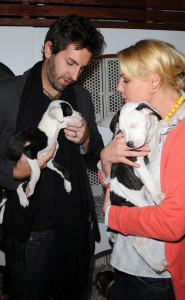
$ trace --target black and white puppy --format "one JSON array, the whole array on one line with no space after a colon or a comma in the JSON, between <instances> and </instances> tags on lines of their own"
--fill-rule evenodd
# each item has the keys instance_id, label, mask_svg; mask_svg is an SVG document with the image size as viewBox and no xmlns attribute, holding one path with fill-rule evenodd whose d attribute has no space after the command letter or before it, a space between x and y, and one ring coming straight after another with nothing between
<instances>
[{"instance_id":1,"label":"black and white puppy","mask_svg":"<svg viewBox=\"0 0 185 300\"><path fill-rule=\"evenodd\" d=\"M147 103L145 102L127 102L122 108L114 117L110 125L111 131L116 135L116 124L118 123L119 130L123 133L127 148L131 150L139 148L147 143L151 150L146 157L129 157L129 159L140 164L140 168L134 168L128 165L121 163L116 163L112 165L110 180L110 196L111 204L122 206L137 206L141 207L150 205L145 198L145 188L147 189L155 203L159 205L164 198L164 194L160 192L154 180L148 170L147 165L151 158L159 140L160 132L163 126L171 124L170 122L177 124L179 120L173 118L173 119L158 121L161 117L158 111ZM135 237L134 247L139 254L150 266L155 272L160 273L164 271L167 265L167 261L156 261L149 253L147 245L147 238ZM111 240L115 242L116 235L110 232L109 235Z\"/></svg>"},{"instance_id":2,"label":"black and white puppy","mask_svg":"<svg viewBox=\"0 0 185 300\"><path fill-rule=\"evenodd\" d=\"M58 135L60 130L67 127L67 122L76 122L81 121L82 117L81 114L73 110L72 106L68 102L61 100L56 100L51 102L43 116L38 126L32 127L27 128L23 130L17 132L10 137L7 142L7 157L11 160L18 161L23 153L25 154L26 158L31 169L31 175L28 181L22 183L18 186L17 191L20 201L21 205L25 207L29 205L28 199L34 192L35 186L39 179L40 175L40 169L38 164L38 160L46 154L52 149L55 142L56 142L56 148L55 152L53 156L47 163L47 167L59 173L64 180L64 186L66 191L69 192L71 191L71 184L67 170L63 167L55 162L54 159L59 146L57 141ZM25 146L28 141L29 145Z\"/></svg>"}]
</instances>

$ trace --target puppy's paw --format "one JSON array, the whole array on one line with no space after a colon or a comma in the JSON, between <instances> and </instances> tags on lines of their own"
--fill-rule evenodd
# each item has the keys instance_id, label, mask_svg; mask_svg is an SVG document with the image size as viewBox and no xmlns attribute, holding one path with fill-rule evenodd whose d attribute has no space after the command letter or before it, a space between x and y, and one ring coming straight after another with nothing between
<instances>
[{"instance_id":1,"label":"puppy's paw","mask_svg":"<svg viewBox=\"0 0 185 300\"><path fill-rule=\"evenodd\" d=\"M29 197L34 193L34 190L32 189L31 188L29 184L28 184L26 188L26 196Z\"/></svg>"},{"instance_id":2,"label":"puppy's paw","mask_svg":"<svg viewBox=\"0 0 185 300\"><path fill-rule=\"evenodd\" d=\"M24 207L28 206L29 204L29 202L26 195L25 190L24 192L23 187L24 183L23 183L19 185L17 189L18 197L19 195L20 204Z\"/></svg>"},{"instance_id":3,"label":"puppy's paw","mask_svg":"<svg viewBox=\"0 0 185 300\"><path fill-rule=\"evenodd\" d=\"M117 234L113 233L110 237L111 242L114 244L115 243L117 238Z\"/></svg>"},{"instance_id":4,"label":"puppy's paw","mask_svg":"<svg viewBox=\"0 0 185 300\"><path fill-rule=\"evenodd\" d=\"M166 269L167 265L168 267L168 263L165 259L163 260L158 264L157 268L154 269L154 271L158 274L159 274L163 273Z\"/></svg>"},{"instance_id":5,"label":"puppy's paw","mask_svg":"<svg viewBox=\"0 0 185 300\"><path fill-rule=\"evenodd\" d=\"M166 194L163 193L159 194L157 198L156 198L154 202L158 205L162 202L165 197L165 195Z\"/></svg>"},{"instance_id":6,"label":"puppy's paw","mask_svg":"<svg viewBox=\"0 0 185 300\"><path fill-rule=\"evenodd\" d=\"M162 193L159 195L160 203L159 204L162 202L165 197L165 195L166 194Z\"/></svg>"},{"instance_id":7,"label":"puppy's paw","mask_svg":"<svg viewBox=\"0 0 185 300\"><path fill-rule=\"evenodd\" d=\"M170 264L165 260L167 259L165 259L161 261L161 263L165 268Z\"/></svg>"},{"instance_id":8,"label":"puppy's paw","mask_svg":"<svg viewBox=\"0 0 185 300\"><path fill-rule=\"evenodd\" d=\"M107 230L107 234L109 238L112 243L115 243L117 238L117 233L114 232L109 229Z\"/></svg>"},{"instance_id":9,"label":"puppy's paw","mask_svg":"<svg viewBox=\"0 0 185 300\"><path fill-rule=\"evenodd\" d=\"M69 193L72 189L71 182L70 182L66 180L64 180L64 187L67 193L68 192Z\"/></svg>"}]
</instances>

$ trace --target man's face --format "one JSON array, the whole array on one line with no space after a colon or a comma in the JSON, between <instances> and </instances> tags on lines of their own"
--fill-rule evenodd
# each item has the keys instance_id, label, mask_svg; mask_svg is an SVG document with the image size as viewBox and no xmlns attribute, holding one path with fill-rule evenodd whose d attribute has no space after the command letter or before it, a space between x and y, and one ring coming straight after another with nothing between
<instances>
[{"instance_id":1,"label":"man's face","mask_svg":"<svg viewBox=\"0 0 185 300\"><path fill-rule=\"evenodd\" d=\"M76 45L74 44L69 44L69 46L64 50L55 55L51 53L51 54L48 58L46 69L46 75L49 83L54 89L58 91L62 91L70 84L71 84L77 80L83 69L89 62L91 58L92 53L89 52L86 48L78 50L76 49Z\"/></svg>"}]
</instances>

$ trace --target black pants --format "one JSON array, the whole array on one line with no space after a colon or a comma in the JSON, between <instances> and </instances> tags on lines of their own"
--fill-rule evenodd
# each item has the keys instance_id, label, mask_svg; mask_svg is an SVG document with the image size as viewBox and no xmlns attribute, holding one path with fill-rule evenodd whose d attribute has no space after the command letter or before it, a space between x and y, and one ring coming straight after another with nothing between
<instances>
[{"instance_id":1,"label":"black pants","mask_svg":"<svg viewBox=\"0 0 185 300\"><path fill-rule=\"evenodd\" d=\"M171 279L167 278L155 278L139 277L133 276L117 270L115 270L115 277L116 289L118 300L175 300L175 297L172 285Z\"/></svg>"},{"instance_id":2,"label":"black pants","mask_svg":"<svg viewBox=\"0 0 185 300\"><path fill-rule=\"evenodd\" d=\"M6 263L10 272L11 284L12 288L11 293L11 300L44 300L48 299L59 300L83 300L83 287L66 287L57 283L55 268L55 238L54 231L46 231L44 232L32 232L27 243L25 244L15 243L12 251L6 253Z\"/></svg>"}]
</instances>

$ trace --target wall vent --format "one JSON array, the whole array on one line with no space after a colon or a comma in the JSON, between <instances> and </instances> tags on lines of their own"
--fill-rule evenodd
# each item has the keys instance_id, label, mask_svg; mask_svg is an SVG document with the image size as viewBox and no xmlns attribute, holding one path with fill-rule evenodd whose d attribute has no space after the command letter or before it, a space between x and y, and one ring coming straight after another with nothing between
<instances>
[{"instance_id":1,"label":"wall vent","mask_svg":"<svg viewBox=\"0 0 185 300\"><path fill-rule=\"evenodd\" d=\"M101 120L107 116L112 116L121 108L123 104L123 100L120 93L116 89L119 82L119 68L118 59L116 58L108 57L106 54L106 57L96 59L92 59L88 66L84 68L83 72L79 78L78 83L82 85L89 91L91 95L94 108L95 117L97 124ZM98 176L96 164L92 162L86 161L87 172L92 190L94 196L98 195L102 193L102 187Z\"/></svg>"}]
</instances>

